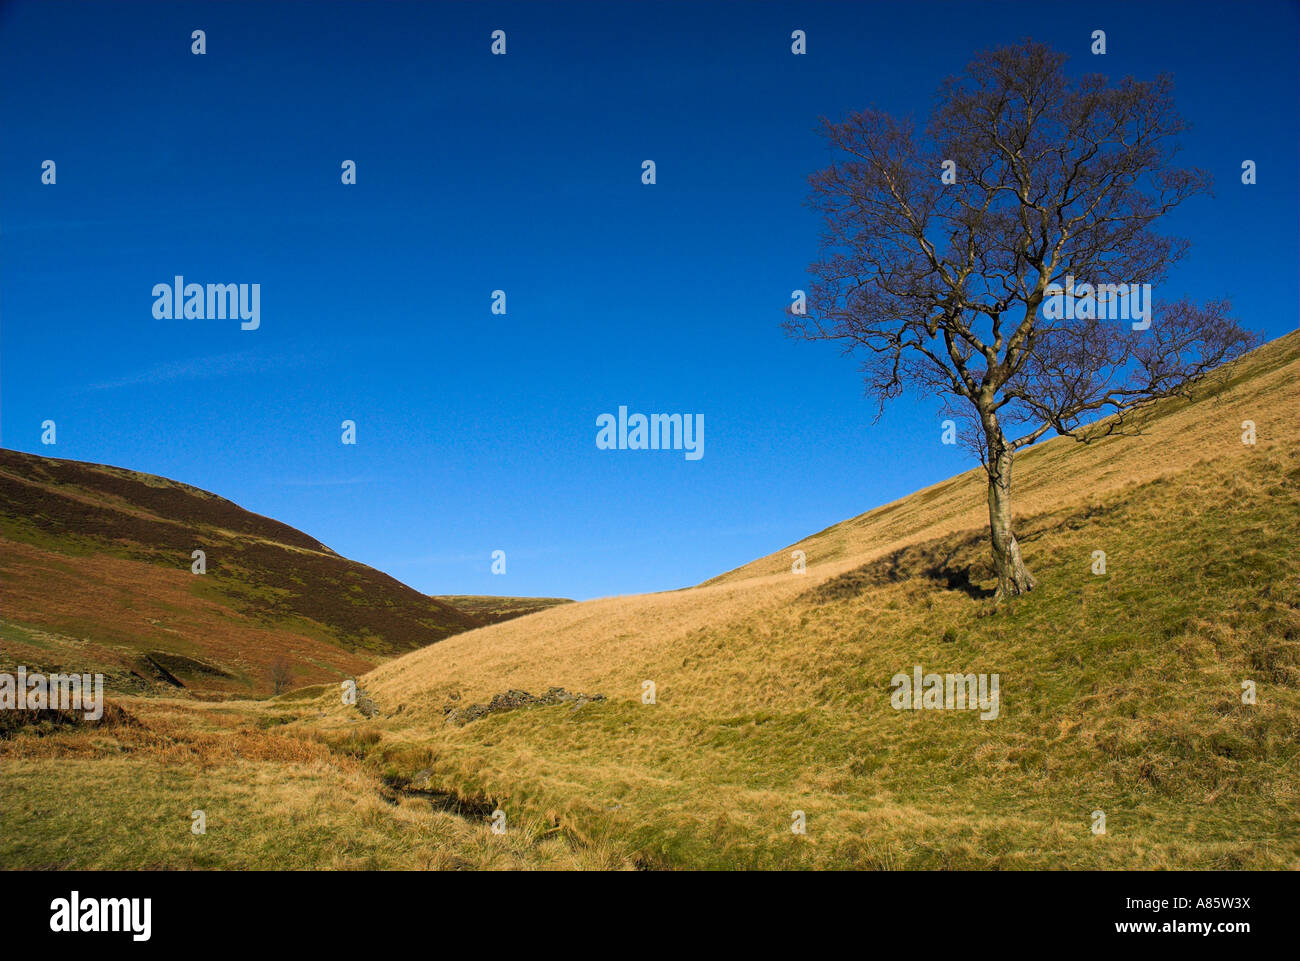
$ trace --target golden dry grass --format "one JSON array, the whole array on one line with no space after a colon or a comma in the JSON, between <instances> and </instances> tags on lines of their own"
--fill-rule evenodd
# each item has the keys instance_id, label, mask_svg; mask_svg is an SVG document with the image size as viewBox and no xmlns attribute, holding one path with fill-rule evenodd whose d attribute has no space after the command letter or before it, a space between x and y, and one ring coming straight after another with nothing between
<instances>
[{"instance_id":1,"label":"golden dry grass","mask_svg":"<svg viewBox=\"0 0 1300 961\"><path fill-rule=\"evenodd\" d=\"M1044 584L1033 596L1000 611L925 576L923 560L955 553L956 566L977 574L986 550L978 537L986 518L982 477L974 471L873 511L691 590L572 604L455 637L383 665L364 678L391 740L434 746L444 780L624 839L632 857L663 866L1274 867L1300 865L1297 746L1300 741L1300 651L1294 564L1298 508L1295 424L1300 413L1298 337L1290 334L1224 373L1194 402L1166 403L1138 437L1112 438L1087 447L1063 438L1026 453L1017 462L1018 511L1027 559ZM1004 717L987 725L970 715L892 711L887 681L918 662L929 670L1000 673L1004 679ZM606 704L516 712L448 730L440 716L454 694L463 705L515 687L538 692L552 685L608 696ZM909 546L917 552L896 581L869 571ZM1255 707L1240 704L1240 682L1250 677L1268 692ZM804 810L817 829L798 839L788 830L793 810ZM1088 830L1093 809L1109 810L1110 831L1099 839ZM838 599L833 585L862 568L864 586ZM1095 548L1110 555L1107 578L1089 572ZM790 573L792 549L807 551L808 574ZM658 704L641 704L643 680L657 684ZM1239 439L1246 419L1257 424L1254 448Z\"/></svg>"},{"instance_id":2,"label":"golden dry grass","mask_svg":"<svg viewBox=\"0 0 1300 961\"><path fill-rule=\"evenodd\" d=\"M426 801L385 791L383 782L346 748L353 733L277 724L292 719L264 702L235 702L219 705L150 698L125 698L122 702L136 724L91 726L0 741L0 805L7 829L0 844L0 868L87 869L340 869L493 870L537 868L614 869L629 866L608 848L573 842L551 824L523 818L503 835L493 834L488 820L440 811ZM204 811L206 832L193 834L193 812Z\"/></svg>"},{"instance_id":3,"label":"golden dry grass","mask_svg":"<svg viewBox=\"0 0 1300 961\"><path fill-rule=\"evenodd\" d=\"M976 469L844 522L690 590L594 600L550 609L522 619L464 633L379 666L365 680L381 702L440 706L443 692L456 688L472 701L512 687L532 690L552 684L639 696L639 683L677 660L697 660L693 642L703 631L748 618L776 644L783 640L762 622L816 585L906 546L957 532L978 531L988 522L983 474ZM1249 356L1250 378L1192 404L1179 401L1166 405L1138 437L1114 437L1086 446L1062 437L1022 453L1015 463L1016 516L1041 514L1071 504L1105 501L1137 486L1178 475L1190 483L1189 471L1210 461L1249 468L1250 462L1295 454L1300 417L1300 335L1293 334L1269 344ZM1254 449L1241 444L1241 421L1254 420L1259 438ZM807 575L791 576L791 551L807 553ZM724 670L739 670L729 657ZM1032 569L1033 547L1025 551Z\"/></svg>"},{"instance_id":4,"label":"golden dry grass","mask_svg":"<svg viewBox=\"0 0 1300 961\"><path fill-rule=\"evenodd\" d=\"M1300 868L1300 590L1294 567L1300 524L1300 335L1288 335L1224 371L1194 401L1163 404L1136 438L1112 438L1087 447L1057 439L1017 459L1017 521L1026 559L1041 582L1035 594L999 608L959 588L963 578L988 587L983 478L970 472L845 522L691 590L566 604L453 637L379 666L360 681L380 713L366 719L330 685L264 703L197 705L128 698L142 729L82 730L0 741L6 831L0 855L9 865L283 867L1180 868ZM889 678L920 663L927 671L999 673L1002 713L991 722L964 711L894 711ZM509 711L454 727L443 712L517 687L536 694L555 684L607 700ZM511 830L493 835L479 812L456 817L400 790L411 782L507 813ZM188 837L188 809L204 797L222 841ZM807 552L807 574L790 573L792 549ZM1255 421L1258 444L1241 444L1241 421ZM1091 573L1093 550L1107 552L1107 574ZM1107 833L1092 833L1092 811L1106 812ZM794 811L806 814L807 835L790 832ZM1257 703L1242 703L1243 679L1257 685ZM657 704L642 703L644 680L656 683Z\"/></svg>"}]
</instances>

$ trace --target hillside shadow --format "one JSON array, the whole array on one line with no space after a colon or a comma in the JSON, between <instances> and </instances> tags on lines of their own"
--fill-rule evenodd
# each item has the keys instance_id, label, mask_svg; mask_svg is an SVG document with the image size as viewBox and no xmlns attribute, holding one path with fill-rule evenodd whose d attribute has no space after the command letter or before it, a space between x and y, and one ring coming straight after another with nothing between
<instances>
[{"instance_id":1,"label":"hillside shadow","mask_svg":"<svg viewBox=\"0 0 1300 961\"><path fill-rule=\"evenodd\" d=\"M961 591L973 599L979 600L994 597L996 589L979 586L972 579L973 566L955 566L946 561L944 563L926 568L922 573L922 577L942 584L945 589Z\"/></svg>"},{"instance_id":2,"label":"hillside shadow","mask_svg":"<svg viewBox=\"0 0 1300 961\"><path fill-rule=\"evenodd\" d=\"M976 600L988 599L995 595L996 576L989 556L987 529L982 527L957 534L940 537L902 548L820 584L805 596L815 604L855 597L867 590L910 580L929 581L936 589L959 591ZM1079 529L1114 509L1095 503L1069 509L1019 519L1016 535L1021 545L1034 542L1053 529Z\"/></svg>"},{"instance_id":3,"label":"hillside shadow","mask_svg":"<svg viewBox=\"0 0 1300 961\"><path fill-rule=\"evenodd\" d=\"M971 531L961 535L940 538L905 547L824 582L810 592L810 601L823 602L851 598L871 589L915 579L930 581L939 589L960 591L977 600L993 596L994 590L979 583L993 576L992 565L979 555L985 544L983 531Z\"/></svg>"}]
</instances>

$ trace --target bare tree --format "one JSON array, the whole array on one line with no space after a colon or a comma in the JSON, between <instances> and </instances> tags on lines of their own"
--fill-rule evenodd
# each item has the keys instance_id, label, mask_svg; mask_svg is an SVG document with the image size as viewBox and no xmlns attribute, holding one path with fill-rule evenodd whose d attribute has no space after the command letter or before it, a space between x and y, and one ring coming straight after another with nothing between
<instances>
[{"instance_id":1,"label":"bare tree","mask_svg":"<svg viewBox=\"0 0 1300 961\"><path fill-rule=\"evenodd\" d=\"M861 358L867 392L883 405L906 389L936 393L973 425L988 480L989 530L1000 598L1024 593L1035 587L1012 530L1011 476L1014 453L1051 432L1084 441L1124 430L1133 413L1160 398L1183 394L1210 369L1250 348L1256 340L1229 317L1228 303L1141 305L1142 293L1163 280L1188 243L1154 232L1155 221L1184 200L1210 188L1207 173L1173 166L1184 124L1173 109L1171 79L1108 81L1101 75L1066 76L1064 55L1031 41L977 54L962 76L945 80L925 130L871 109L822 126L836 154L833 164L811 177L811 205L824 215L825 229L804 314L791 309L785 327L797 337L834 340ZM1080 297L1076 311L1065 302L1076 284Z\"/></svg>"},{"instance_id":2,"label":"bare tree","mask_svg":"<svg viewBox=\"0 0 1300 961\"><path fill-rule=\"evenodd\" d=\"M274 661L271 667L271 678L273 685L274 693L278 695L289 689L293 683L293 675L290 662L281 654Z\"/></svg>"}]
</instances>

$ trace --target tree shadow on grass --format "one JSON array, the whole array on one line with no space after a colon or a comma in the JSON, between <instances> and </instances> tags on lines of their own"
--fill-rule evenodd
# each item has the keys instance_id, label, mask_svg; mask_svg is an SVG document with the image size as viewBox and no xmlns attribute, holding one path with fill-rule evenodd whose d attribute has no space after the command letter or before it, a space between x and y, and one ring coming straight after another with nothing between
<instances>
[{"instance_id":1,"label":"tree shadow on grass","mask_svg":"<svg viewBox=\"0 0 1300 961\"><path fill-rule=\"evenodd\" d=\"M870 589L915 579L931 582L938 589L959 591L978 601L995 596L996 575L991 561L988 530L982 527L907 546L824 582L805 595L814 604L855 597ZM1017 524L1016 537L1021 544L1032 543L1054 529L1079 530L1112 512L1116 507L1093 503L1021 519Z\"/></svg>"},{"instance_id":2,"label":"tree shadow on grass","mask_svg":"<svg viewBox=\"0 0 1300 961\"><path fill-rule=\"evenodd\" d=\"M992 565L979 557L979 549L985 549L986 541L983 532L972 531L908 546L830 579L811 591L809 597L815 604L855 597L870 589L915 579L931 581L940 589L961 591L974 599L981 599L993 596L995 590L981 586L980 580L992 576Z\"/></svg>"}]
</instances>

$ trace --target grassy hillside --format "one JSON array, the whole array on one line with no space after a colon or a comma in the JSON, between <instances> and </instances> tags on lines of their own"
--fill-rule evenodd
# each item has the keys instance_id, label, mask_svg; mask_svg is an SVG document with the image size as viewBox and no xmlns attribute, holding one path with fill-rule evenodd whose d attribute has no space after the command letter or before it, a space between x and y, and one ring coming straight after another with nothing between
<instances>
[{"instance_id":1,"label":"grassy hillside","mask_svg":"<svg viewBox=\"0 0 1300 961\"><path fill-rule=\"evenodd\" d=\"M1300 337L1293 333L1219 374L1192 402L1166 402L1145 423L1142 435L1084 445L1062 438L1025 453L1016 463L1020 541L1041 586L1032 596L999 610L975 596L994 586L981 533L986 519L983 477L973 471L843 523L694 590L569 605L466 634L381 666L366 679L380 709L402 713L379 725L385 742L431 745L443 781L521 809L560 817L577 831L624 837L635 856L665 866L1300 866L1300 625L1295 567L1300 521L1296 439L1300 412ZM890 705L890 678L920 663L927 671L1000 673L1003 709L994 722L954 711L896 711ZM553 684L608 697L580 709L548 707L496 715L459 729L438 726L447 698L481 702L512 687L537 692ZM807 812L807 837L789 831L794 810ZM807 552L807 574L791 574L792 549ZM1107 835L1089 831L1093 810L1107 812ZM1257 705L1241 703L1243 679L1257 683ZM645 679L657 684L657 705L640 702ZM1257 444L1241 443L1243 420L1256 423ZM1095 550L1107 552L1106 574L1091 573Z\"/></svg>"},{"instance_id":2,"label":"grassy hillside","mask_svg":"<svg viewBox=\"0 0 1300 961\"><path fill-rule=\"evenodd\" d=\"M1150 415L1139 437L1049 442L1017 458L1018 535L1040 586L1032 595L995 608L984 540L983 476L972 471L845 522L691 590L561 605L461 634L383 664L361 679L370 709L364 714L326 687L259 704L194 705L182 719L166 702L126 699L140 724L0 740L0 801L9 821L0 852L10 863L106 866L346 866L1010 868L1300 868L1300 592L1295 565L1300 522L1300 336L1291 334L1218 373L1192 402L1168 401ZM974 711L893 709L890 679L921 664L925 671L999 674L999 717L985 721ZM87 786L50 822L56 772ZM206 797L213 831L197 842L187 836L189 808ZM221 724L238 731L237 753L208 733ZM498 808L509 818L505 835L489 834L485 818ZM137 796L152 778L162 799L151 808ZM790 572L793 549L807 552L807 573ZM1258 443L1242 444L1242 421L1254 421ZM1106 573L1093 574L1094 551L1106 552ZM795 811L805 814L807 834L791 833ZM514 691L540 695L562 686L534 707ZM1255 685L1255 704L1242 703L1243 680ZM95 851L86 843L98 829L110 842ZM1105 812L1106 833L1094 834L1094 811ZM644 703L644 681L654 682L656 703Z\"/></svg>"},{"instance_id":3,"label":"grassy hillside","mask_svg":"<svg viewBox=\"0 0 1300 961\"><path fill-rule=\"evenodd\" d=\"M193 690L256 693L270 690L272 662L284 654L298 684L351 676L390 656L412 650L484 622L421 594L385 574L341 557L308 535L197 488L158 477L110 467L0 450L0 637L5 638L0 660L42 669L64 666L105 671L116 687L182 686ZM206 574L192 573L192 551L206 553Z\"/></svg>"},{"instance_id":4,"label":"grassy hillside","mask_svg":"<svg viewBox=\"0 0 1300 961\"><path fill-rule=\"evenodd\" d=\"M563 598L546 598L469 595L433 595L434 599L472 615L485 624L492 624L522 616L562 604L574 603L570 600Z\"/></svg>"}]
</instances>

